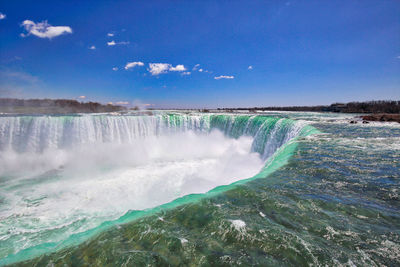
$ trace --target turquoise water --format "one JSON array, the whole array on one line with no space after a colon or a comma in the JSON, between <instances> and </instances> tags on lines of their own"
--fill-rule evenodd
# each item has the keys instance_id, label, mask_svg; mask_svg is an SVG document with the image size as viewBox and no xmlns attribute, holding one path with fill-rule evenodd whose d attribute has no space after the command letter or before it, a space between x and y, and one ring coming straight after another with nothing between
<instances>
[{"instance_id":1,"label":"turquoise water","mask_svg":"<svg viewBox=\"0 0 400 267\"><path fill-rule=\"evenodd\" d=\"M399 185L400 127L394 124L349 124L350 115L341 115L310 113L280 113L258 115L180 115L160 116L162 123L145 133L163 134L167 131L186 131L193 129L210 133L212 129L218 129L231 139L246 136L253 137L249 149L265 162L253 179L242 177L227 186L219 186L205 194L190 194L156 208L129 212L119 218L82 232L77 232L56 242L37 242L35 246L17 251L15 255L7 255L0 261L5 264L34 257L29 261L19 264L28 266L54 264L112 266L171 265L192 266L268 265L272 266L293 265L394 266L400 263ZM39 146L31 145L30 149L39 151L47 145L42 142L51 139L53 147L74 143L65 137L50 138L48 133ZM88 136L100 136L93 130L94 135L80 136L80 140L94 140ZM24 147L14 139L13 144L22 153ZM123 140L115 134L112 140ZM23 118L31 123L32 118ZM61 120L72 120L62 116Z\"/></svg>"}]
</instances>

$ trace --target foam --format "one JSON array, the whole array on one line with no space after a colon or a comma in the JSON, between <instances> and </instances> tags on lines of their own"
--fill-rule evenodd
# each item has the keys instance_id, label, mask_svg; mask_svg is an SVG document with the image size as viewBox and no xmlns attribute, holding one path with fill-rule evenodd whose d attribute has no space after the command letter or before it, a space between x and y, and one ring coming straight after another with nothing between
<instances>
[{"instance_id":1,"label":"foam","mask_svg":"<svg viewBox=\"0 0 400 267\"><path fill-rule=\"evenodd\" d=\"M6 250L0 250L0 257L23 248L32 246L40 242L56 242L64 239L73 233L81 232L95 227L107 220L115 220L130 210L141 210L154 207L191 193L204 193L217 186L231 183L254 175L263 167L263 162L258 153L251 152L252 137L243 137L236 139L227 138L219 131L213 131L208 134L189 131L172 135L146 138L129 144L90 144L66 150L48 150L37 154L29 152L16 155L15 152L3 153L1 175L11 174L15 177L7 183L3 192L9 207L0 211L0 217L3 223L0 227L0 242L13 241L14 247ZM27 164L20 165L21 160L26 160ZM10 225L14 226L12 231L7 231Z\"/></svg>"}]
</instances>

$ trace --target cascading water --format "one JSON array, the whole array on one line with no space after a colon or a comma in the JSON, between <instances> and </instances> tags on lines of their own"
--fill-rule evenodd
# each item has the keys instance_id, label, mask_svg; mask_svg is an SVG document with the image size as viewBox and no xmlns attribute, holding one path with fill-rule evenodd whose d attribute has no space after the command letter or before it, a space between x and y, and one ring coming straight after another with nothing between
<instances>
[{"instance_id":1,"label":"cascading water","mask_svg":"<svg viewBox=\"0 0 400 267\"><path fill-rule=\"evenodd\" d=\"M64 149L86 144L112 143L117 144L124 144L131 143L138 139L192 130L198 132L209 132L214 129L222 131L226 136L236 138L243 136L254 136L252 150L261 154L265 158L269 156L279 147L290 139L298 135L303 126L301 122L293 120L259 116L199 115L186 115L171 114L167 115L145 116L92 116L40 116L0 117L0 151L11 150L17 152L42 152L48 149ZM268 144L273 146L267 148Z\"/></svg>"},{"instance_id":2,"label":"cascading water","mask_svg":"<svg viewBox=\"0 0 400 267\"><path fill-rule=\"evenodd\" d=\"M0 259L9 258L16 253L22 258L36 255L45 248L54 248L72 236L93 229L99 229L107 221L116 221L129 211L153 208L193 193L204 193L221 185L227 185L255 175L262 176L272 159L280 157L276 153L291 140L311 130L300 121L262 116L160 114L152 116L123 116L101 115L63 116L0 116L0 181L1 187L0 222Z\"/></svg>"}]
</instances>

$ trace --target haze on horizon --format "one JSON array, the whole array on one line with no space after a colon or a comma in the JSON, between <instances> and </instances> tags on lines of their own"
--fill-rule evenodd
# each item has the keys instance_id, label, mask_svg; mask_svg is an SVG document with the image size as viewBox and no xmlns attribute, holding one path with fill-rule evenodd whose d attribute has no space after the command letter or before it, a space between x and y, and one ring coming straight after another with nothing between
<instances>
[{"instance_id":1,"label":"haze on horizon","mask_svg":"<svg viewBox=\"0 0 400 267\"><path fill-rule=\"evenodd\" d=\"M222 1L37 1L8 1L0 0L0 97L25 98L64 98L127 105L145 105L157 108L240 107L330 104L336 102L362 101L377 99L400 100L400 1L393 1Z\"/></svg>"}]
</instances>

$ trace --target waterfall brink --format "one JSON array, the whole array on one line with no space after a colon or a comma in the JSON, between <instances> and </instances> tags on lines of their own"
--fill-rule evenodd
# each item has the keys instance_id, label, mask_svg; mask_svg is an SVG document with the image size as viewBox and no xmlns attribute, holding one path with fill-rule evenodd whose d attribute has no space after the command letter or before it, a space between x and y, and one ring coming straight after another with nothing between
<instances>
[{"instance_id":1,"label":"waterfall brink","mask_svg":"<svg viewBox=\"0 0 400 267\"><path fill-rule=\"evenodd\" d=\"M153 116L119 115L27 116L0 116L0 219L0 265L9 264L33 257L68 246L74 246L114 225L130 222L136 219L165 209L169 209L226 191L251 179L264 178L287 162L296 147L296 138L312 133L314 128L301 122L283 118L243 115L161 113Z\"/></svg>"},{"instance_id":2,"label":"waterfall brink","mask_svg":"<svg viewBox=\"0 0 400 267\"><path fill-rule=\"evenodd\" d=\"M121 116L99 115L67 116L36 116L0 117L0 151L12 150L18 152L42 152L48 149L67 149L86 144L112 143L119 144L130 144L138 139L155 136L166 135L179 132L191 131L208 133L214 129L222 131L226 136L236 138L243 136L250 136L254 138L252 150L259 153L265 159L270 156L282 145L298 135L303 128L304 124L300 122L288 119L257 116L211 115L192 115L167 114L151 116Z\"/></svg>"}]
</instances>

